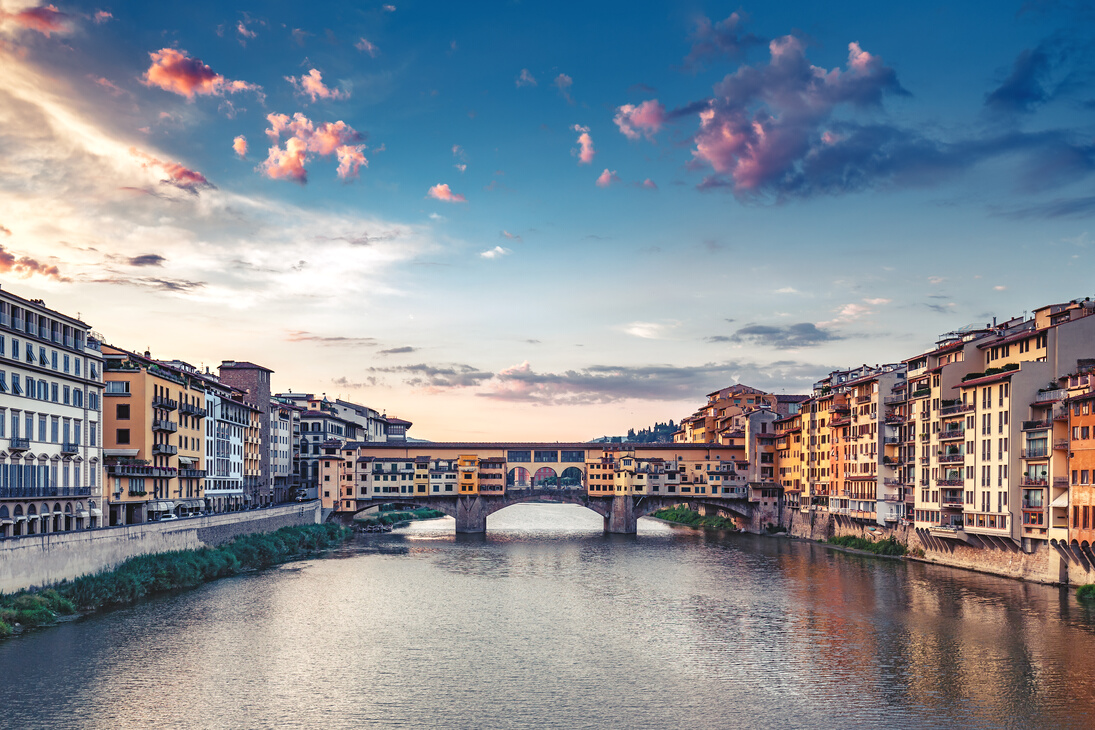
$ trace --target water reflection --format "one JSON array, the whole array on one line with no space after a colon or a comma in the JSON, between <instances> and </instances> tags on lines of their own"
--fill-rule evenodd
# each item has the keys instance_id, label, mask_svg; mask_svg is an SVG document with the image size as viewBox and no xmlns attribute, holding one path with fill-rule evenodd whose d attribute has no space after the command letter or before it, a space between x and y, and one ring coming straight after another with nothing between
<instances>
[{"instance_id":1,"label":"water reflection","mask_svg":"<svg viewBox=\"0 0 1095 730\"><path fill-rule=\"evenodd\" d=\"M233 579L0 644L0 715L10 727L559 727L954 727L1088 727L1095 700L1089 669L1095 646L1095 617L1065 591L932 566L866 557L787 539L694 532L643 519L638 536L604 536L601 517L573 506L519 505L490 516L486 536L455 536L451 519L417 523L389 534L361 536L331 559L309 561Z\"/></svg>"}]
</instances>

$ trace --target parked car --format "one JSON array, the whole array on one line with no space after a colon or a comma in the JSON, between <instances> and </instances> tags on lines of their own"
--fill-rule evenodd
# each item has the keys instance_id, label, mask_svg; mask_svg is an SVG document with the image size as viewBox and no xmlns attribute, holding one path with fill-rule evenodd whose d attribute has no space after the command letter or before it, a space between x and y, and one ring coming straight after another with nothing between
<instances>
[{"instance_id":1,"label":"parked car","mask_svg":"<svg viewBox=\"0 0 1095 730\"><path fill-rule=\"evenodd\" d=\"M178 516L172 513L168 513L163 515L159 518L159 521L172 521L180 519Z\"/></svg>"}]
</instances>

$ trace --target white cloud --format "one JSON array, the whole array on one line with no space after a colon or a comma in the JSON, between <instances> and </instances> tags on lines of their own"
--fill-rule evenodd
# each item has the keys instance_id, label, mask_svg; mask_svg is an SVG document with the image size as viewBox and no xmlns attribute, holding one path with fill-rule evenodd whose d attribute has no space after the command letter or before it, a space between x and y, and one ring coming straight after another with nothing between
<instances>
[{"instance_id":1,"label":"white cloud","mask_svg":"<svg viewBox=\"0 0 1095 730\"><path fill-rule=\"evenodd\" d=\"M501 246L495 246L494 248L484 251L479 254L482 258L490 259L494 259L502 257L511 253L511 250L508 249Z\"/></svg>"},{"instance_id":2,"label":"white cloud","mask_svg":"<svg viewBox=\"0 0 1095 730\"><path fill-rule=\"evenodd\" d=\"M626 333L633 336L645 339L662 339L666 338L670 331L681 324L675 321L659 322L646 322L636 321L623 326L622 330Z\"/></svg>"},{"instance_id":3,"label":"white cloud","mask_svg":"<svg viewBox=\"0 0 1095 730\"><path fill-rule=\"evenodd\" d=\"M793 287L789 286L775 290L775 293L788 294L796 294L800 292Z\"/></svg>"}]
</instances>

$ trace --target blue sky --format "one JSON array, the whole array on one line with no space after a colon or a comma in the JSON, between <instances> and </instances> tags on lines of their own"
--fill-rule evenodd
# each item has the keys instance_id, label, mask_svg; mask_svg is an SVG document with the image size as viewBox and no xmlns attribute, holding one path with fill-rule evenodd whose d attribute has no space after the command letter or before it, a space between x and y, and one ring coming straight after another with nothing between
<instances>
[{"instance_id":1,"label":"blue sky","mask_svg":"<svg viewBox=\"0 0 1095 730\"><path fill-rule=\"evenodd\" d=\"M417 436L433 438L586 438L687 415L710 390L739 381L782 392L803 392L830 368L907 358L951 328L1089 294L1095 141L1092 36L1095 18L1087 4L1058 2L881 5L877 3L655 4L482 3L266 4L252 9L219 3L37 6L0 0L0 263L7 288L81 315L115 344L206 364L247 357L275 369L275 386L344 396L413 420ZM233 152L235 138L246 138L246 155Z\"/></svg>"}]
</instances>

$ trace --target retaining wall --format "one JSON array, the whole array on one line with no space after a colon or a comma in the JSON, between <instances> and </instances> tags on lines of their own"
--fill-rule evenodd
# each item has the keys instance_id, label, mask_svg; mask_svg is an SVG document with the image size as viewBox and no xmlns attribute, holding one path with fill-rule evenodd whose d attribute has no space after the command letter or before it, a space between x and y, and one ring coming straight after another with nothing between
<instances>
[{"instance_id":1,"label":"retaining wall","mask_svg":"<svg viewBox=\"0 0 1095 730\"><path fill-rule=\"evenodd\" d=\"M272 531L285 526L320 523L321 504L317 501L284 505L261 509L188 518L176 521L147 523L80 531L51 533L0 540L0 592L11 592L24 588L46 585L111 568L134 556L219 545L243 534Z\"/></svg>"},{"instance_id":2,"label":"retaining wall","mask_svg":"<svg viewBox=\"0 0 1095 730\"><path fill-rule=\"evenodd\" d=\"M1063 546L1040 545L1033 553L1023 553L1018 546L1009 547L993 544L971 545L955 540L936 537L910 526L883 527L873 524L864 524L843 516L822 512L802 513L785 509L781 522L790 535L820 541L833 537L850 535L871 540L888 539L891 535L913 553L912 559L1040 583L1079 585L1095 582L1095 557Z\"/></svg>"}]
</instances>

